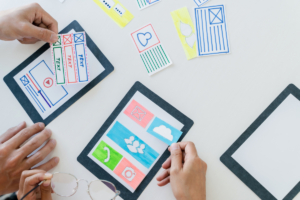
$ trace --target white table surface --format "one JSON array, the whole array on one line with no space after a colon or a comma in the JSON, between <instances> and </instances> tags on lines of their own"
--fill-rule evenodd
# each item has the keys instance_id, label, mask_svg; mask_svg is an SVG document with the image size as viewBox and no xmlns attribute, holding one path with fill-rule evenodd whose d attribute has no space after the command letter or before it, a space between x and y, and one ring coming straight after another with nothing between
<instances>
[{"instance_id":1,"label":"white table surface","mask_svg":"<svg viewBox=\"0 0 300 200\"><path fill-rule=\"evenodd\" d=\"M135 17L125 28L121 29L91 0L66 0L63 4L56 0L37 0L38 3L58 21L60 31L76 18L82 26L115 67L115 71L47 126L53 131L53 136L58 142L56 148L51 155L60 157L60 163L53 171L63 171L72 173L78 177L92 180L96 177L76 161L77 157L128 91L135 81L139 81L196 122L184 140L191 140L196 144L199 155L208 165L207 178L207 200L252 200L259 199L251 190L220 162L219 158L228 148L289 83L293 83L300 88L300 36L300 0L283 1L275 0L254 1L218 0L211 0L207 5L225 4L228 30L230 40L231 54L198 58L187 61L170 15L171 11L187 6L193 19L194 0L165 0L144 10L139 11L136 4L133 0L121 0L122 4L132 12ZM16 41L10 42L0 41L0 122L0 133L4 132L9 128L16 125L22 121L26 121L28 125L33 124L31 120L2 80L2 78L45 43L41 42L34 45L22 45ZM149 22L152 23L174 64L150 78L147 74L129 36L130 32ZM157 182L154 178L139 199L148 200L157 199L174 199L170 186L160 188L156 186ZM0 0L0 9L7 9L33 2L29 0ZM89 199L84 181L82 183L79 192L69 199ZM53 195L53 199L65 199ZM300 199L299 195L294 199Z\"/></svg>"}]
</instances>

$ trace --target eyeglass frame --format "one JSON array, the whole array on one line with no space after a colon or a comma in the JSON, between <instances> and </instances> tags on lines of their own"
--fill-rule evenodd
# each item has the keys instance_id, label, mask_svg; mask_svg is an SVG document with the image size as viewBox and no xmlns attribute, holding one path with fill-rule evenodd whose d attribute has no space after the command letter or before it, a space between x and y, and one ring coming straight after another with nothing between
<instances>
[{"instance_id":1,"label":"eyeglass frame","mask_svg":"<svg viewBox=\"0 0 300 200\"><path fill-rule=\"evenodd\" d=\"M67 174L73 176L76 180L76 183L77 185L75 189L74 187L75 192L69 196L64 196L56 193L52 187L52 183L51 185L51 189L52 188L54 193L59 196L64 197L70 197L74 195L74 193L75 195L79 186L79 184L78 184L80 181L84 181L86 182L88 186L88 190L87 191L91 199L94 200L91 195L90 192L90 186L93 182L97 181L101 181L102 183L106 182L112 184L114 186L115 190L115 196L110 200L115 200L120 194L121 193L112 182L100 179L94 180L90 182L84 179L77 179L78 178L74 175L69 173L61 172L56 172L52 174L54 176L56 174Z\"/></svg>"}]
</instances>

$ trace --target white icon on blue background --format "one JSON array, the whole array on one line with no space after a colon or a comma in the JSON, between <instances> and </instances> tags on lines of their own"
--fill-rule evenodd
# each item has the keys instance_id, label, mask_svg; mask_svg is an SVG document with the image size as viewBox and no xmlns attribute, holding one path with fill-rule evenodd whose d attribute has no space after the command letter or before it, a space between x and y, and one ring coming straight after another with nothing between
<instances>
[{"instance_id":1,"label":"white icon on blue background","mask_svg":"<svg viewBox=\"0 0 300 200\"><path fill-rule=\"evenodd\" d=\"M147 46L148 42L152 37L152 34L148 32L144 33L139 33L137 34L137 38L139 42L143 47Z\"/></svg>"}]
</instances>

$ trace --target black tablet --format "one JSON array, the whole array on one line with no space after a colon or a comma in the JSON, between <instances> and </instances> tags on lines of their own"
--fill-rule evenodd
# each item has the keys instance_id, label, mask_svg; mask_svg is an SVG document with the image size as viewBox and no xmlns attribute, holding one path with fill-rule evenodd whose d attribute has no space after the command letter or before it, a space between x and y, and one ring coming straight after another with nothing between
<instances>
[{"instance_id":1,"label":"black tablet","mask_svg":"<svg viewBox=\"0 0 300 200\"><path fill-rule=\"evenodd\" d=\"M299 160L300 151L300 92L298 88L291 84L277 97L247 129L231 146L221 157L220 160L243 182L262 200L291 200L300 192L300 158Z\"/></svg>"},{"instance_id":2,"label":"black tablet","mask_svg":"<svg viewBox=\"0 0 300 200\"><path fill-rule=\"evenodd\" d=\"M112 72L114 68L108 60L92 40L86 32L87 53L90 73L90 82L86 83L70 85L62 85L56 86L54 83L54 71L52 67L51 52L49 44L44 45L6 76L5 75L4 80L7 85L34 123L39 122L43 122L47 125L79 99ZM72 33L85 31L76 20L75 20L59 33Z\"/></svg>"},{"instance_id":3,"label":"black tablet","mask_svg":"<svg viewBox=\"0 0 300 200\"><path fill-rule=\"evenodd\" d=\"M78 157L78 161L91 172L100 179L109 181L115 184L116 188L121 192L120 196L124 199L137 199L153 178L161 167L163 163L170 155L167 149L170 144L181 140L192 127L193 121L143 85L137 81L116 107L115 109Z\"/></svg>"}]
</instances>

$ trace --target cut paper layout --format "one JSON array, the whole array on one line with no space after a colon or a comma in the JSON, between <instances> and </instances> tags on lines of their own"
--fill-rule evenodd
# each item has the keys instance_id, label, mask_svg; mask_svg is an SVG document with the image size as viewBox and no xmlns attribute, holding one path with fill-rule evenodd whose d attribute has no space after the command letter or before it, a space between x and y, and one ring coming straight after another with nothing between
<instances>
[{"instance_id":1,"label":"cut paper layout","mask_svg":"<svg viewBox=\"0 0 300 200\"><path fill-rule=\"evenodd\" d=\"M197 49L196 44L197 38L195 33L195 29L191 18L187 8L186 7L170 12L175 26L182 45L184 49L187 59L189 60L193 58L197 57Z\"/></svg>"},{"instance_id":2,"label":"cut paper layout","mask_svg":"<svg viewBox=\"0 0 300 200\"><path fill-rule=\"evenodd\" d=\"M151 121L154 116L153 114L136 101L134 100L132 100L132 101L129 105L124 112L124 114L125 114L133 120L144 128L146 128L146 127L150 121Z\"/></svg>"},{"instance_id":3,"label":"cut paper layout","mask_svg":"<svg viewBox=\"0 0 300 200\"><path fill-rule=\"evenodd\" d=\"M224 5L217 5L219 6L214 6L195 8L196 27L197 35L197 42L198 54L199 56L212 55L227 53L229 53L229 44L228 39L227 28L225 18L225 12Z\"/></svg>"},{"instance_id":4,"label":"cut paper layout","mask_svg":"<svg viewBox=\"0 0 300 200\"><path fill-rule=\"evenodd\" d=\"M118 176L123 180L135 190L145 177L145 175L136 167L131 163L124 157L114 171L114 173Z\"/></svg>"},{"instance_id":5,"label":"cut paper layout","mask_svg":"<svg viewBox=\"0 0 300 200\"><path fill-rule=\"evenodd\" d=\"M153 28L152 24L149 24L131 33L131 37L134 43L145 67L147 71L149 76L150 76L164 69L172 64L172 62L159 39L156 33Z\"/></svg>"},{"instance_id":6,"label":"cut paper layout","mask_svg":"<svg viewBox=\"0 0 300 200\"><path fill-rule=\"evenodd\" d=\"M170 125L164 121L156 117L153 121L151 125L149 127L147 131L149 133L156 137L167 144L170 145L177 142L182 134L183 133L179 130Z\"/></svg>"},{"instance_id":7,"label":"cut paper layout","mask_svg":"<svg viewBox=\"0 0 300 200\"><path fill-rule=\"evenodd\" d=\"M108 16L112 19L122 28L123 28L135 17L117 0L93 0Z\"/></svg>"},{"instance_id":8,"label":"cut paper layout","mask_svg":"<svg viewBox=\"0 0 300 200\"><path fill-rule=\"evenodd\" d=\"M123 156L103 141L102 140L95 150L92 155L98 160L105 165L110 169L113 171L123 157Z\"/></svg>"},{"instance_id":9,"label":"cut paper layout","mask_svg":"<svg viewBox=\"0 0 300 200\"><path fill-rule=\"evenodd\" d=\"M117 121L108 133L107 136L109 138L117 144L124 150L127 152L134 158L147 168L148 168L152 165L159 155L159 154L148 145L120 123Z\"/></svg>"},{"instance_id":10,"label":"cut paper layout","mask_svg":"<svg viewBox=\"0 0 300 200\"><path fill-rule=\"evenodd\" d=\"M197 5L199 7L203 5L204 4L210 0L194 0L194 1Z\"/></svg>"},{"instance_id":11,"label":"cut paper layout","mask_svg":"<svg viewBox=\"0 0 300 200\"><path fill-rule=\"evenodd\" d=\"M79 83L84 83L89 82L89 69L88 65L87 56L86 37L84 32L78 32L80 33L68 34L62 34L58 35L58 42L51 44L52 61L55 74L54 78L57 85L61 85ZM49 80L45 83L49 85L51 80Z\"/></svg>"},{"instance_id":12,"label":"cut paper layout","mask_svg":"<svg viewBox=\"0 0 300 200\"><path fill-rule=\"evenodd\" d=\"M137 4L139 8L139 10L141 10L157 3L161 1L162 0L136 0Z\"/></svg>"}]
</instances>

